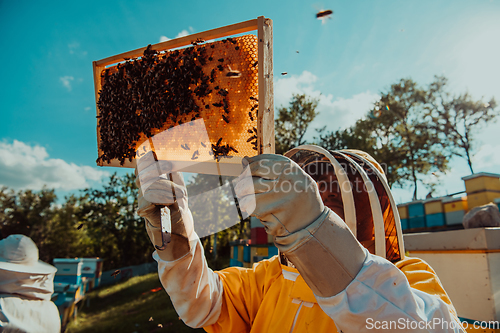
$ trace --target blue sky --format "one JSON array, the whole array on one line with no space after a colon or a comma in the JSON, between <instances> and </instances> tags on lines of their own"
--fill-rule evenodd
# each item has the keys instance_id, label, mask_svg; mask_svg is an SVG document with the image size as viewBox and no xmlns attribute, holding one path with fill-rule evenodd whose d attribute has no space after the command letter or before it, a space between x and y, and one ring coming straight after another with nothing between
<instances>
[{"instance_id":1,"label":"blue sky","mask_svg":"<svg viewBox=\"0 0 500 333\"><path fill-rule=\"evenodd\" d=\"M293 93L304 93L321 98L318 109L321 113L312 128L327 125L329 130L347 127L364 115L379 94L401 78L410 77L422 85L430 83L435 74L449 77L452 93L469 92L475 97L488 99L494 96L500 102L500 42L500 0L455 1L329 1L317 2L295 1L125 1L0 1L0 60L2 64L0 88L1 108L0 137L0 184L16 189L26 188L39 189L45 184L62 195L89 186L98 186L102 177L115 171L122 173L129 170L97 167L96 117L92 68L92 61L172 38L252 19L263 15L273 20L274 46L275 107L286 105ZM497 122L483 128L476 138L477 146L474 166L477 171L500 173L500 157L492 153L499 151L500 133ZM439 194L453 193L464 189L461 177L469 175L465 160L455 159L450 173L441 176L443 183ZM315 12L322 9L333 9L332 19L323 22L315 19ZM412 189L394 190L397 202L410 201ZM421 189L418 195L425 196L425 190ZM311 127L309 135L315 134Z\"/></svg>"}]
</instances>

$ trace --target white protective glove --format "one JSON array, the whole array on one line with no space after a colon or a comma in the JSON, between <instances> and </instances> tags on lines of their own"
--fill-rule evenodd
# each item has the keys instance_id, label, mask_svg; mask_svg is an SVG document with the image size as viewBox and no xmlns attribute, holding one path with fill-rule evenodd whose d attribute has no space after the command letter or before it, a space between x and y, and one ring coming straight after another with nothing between
<instances>
[{"instance_id":1,"label":"white protective glove","mask_svg":"<svg viewBox=\"0 0 500 333\"><path fill-rule=\"evenodd\" d=\"M146 229L151 242L156 246L158 255L162 260L171 261L178 259L190 251L190 240L196 239L196 235L194 232L192 216L188 208L188 197L183 178L180 172L168 173L171 169L171 164L167 161L156 161L152 152L148 152L137 161L136 174L136 183L139 189L137 214L146 219ZM166 248L162 250L157 249L163 244L161 221L162 214L160 210L164 206L168 207L167 214L163 218L171 221L171 238L170 243L166 244ZM166 178L165 174L172 177L172 181Z\"/></svg>"},{"instance_id":2,"label":"white protective glove","mask_svg":"<svg viewBox=\"0 0 500 333\"><path fill-rule=\"evenodd\" d=\"M362 267L366 255L362 247L339 216L323 205L316 183L296 163L281 155L264 154L251 158L245 158L243 164L248 163L248 168L235 181L235 190L241 209L250 215L257 217L264 225L268 233L274 236L275 245L297 268L308 285L316 295L326 297L335 295L346 288ZM252 180L245 174L251 172Z\"/></svg>"},{"instance_id":3,"label":"white protective glove","mask_svg":"<svg viewBox=\"0 0 500 333\"><path fill-rule=\"evenodd\" d=\"M259 219L264 225L268 233L274 236L285 236L305 227L321 216L325 209L316 185L315 181L300 168L296 163L281 155L265 154L251 158L245 157L243 164L249 163L250 178L244 171L235 181L236 185L235 190L240 205L246 212ZM255 202L255 210L251 211Z\"/></svg>"}]
</instances>

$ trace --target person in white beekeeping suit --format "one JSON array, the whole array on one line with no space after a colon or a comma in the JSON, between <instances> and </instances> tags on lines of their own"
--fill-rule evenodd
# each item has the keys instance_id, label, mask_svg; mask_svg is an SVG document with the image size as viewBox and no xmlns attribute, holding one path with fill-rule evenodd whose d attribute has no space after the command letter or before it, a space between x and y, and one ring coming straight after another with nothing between
<instances>
[{"instance_id":1,"label":"person in white beekeeping suit","mask_svg":"<svg viewBox=\"0 0 500 333\"><path fill-rule=\"evenodd\" d=\"M33 333L60 333L61 325L58 309L51 299L54 288L53 279L57 269L53 266L39 260L38 246L28 237L23 235L16 234L0 240L0 332Z\"/></svg>"},{"instance_id":2,"label":"person in white beekeeping suit","mask_svg":"<svg viewBox=\"0 0 500 333\"><path fill-rule=\"evenodd\" d=\"M153 255L158 264L159 276L181 319L190 327L202 327L208 332L366 332L379 329L394 332L464 332L454 308L434 271L421 259L405 257L399 216L382 168L370 155L357 150L328 151L316 146L301 146L281 155L266 154L243 159L245 170L234 182L240 208L261 220L279 250L279 255L257 263L251 268L231 267L214 273L207 265L201 243L193 229L193 220L187 204L187 193L180 173L172 173L172 181L151 171L169 168L147 155L139 160L136 167L137 183L143 187L139 192L139 215L145 217L148 235L157 249ZM159 204L170 208L171 228L171 241L163 248Z\"/></svg>"}]
</instances>

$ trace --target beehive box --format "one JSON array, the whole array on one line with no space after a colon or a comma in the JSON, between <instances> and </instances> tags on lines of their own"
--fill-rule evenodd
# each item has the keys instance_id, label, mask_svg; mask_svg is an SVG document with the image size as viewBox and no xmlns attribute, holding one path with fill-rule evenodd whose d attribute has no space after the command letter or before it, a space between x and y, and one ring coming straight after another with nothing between
<instances>
[{"instance_id":1,"label":"beehive box","mask_svg":"<svg viewBox=\"0 0 500 333\"><path fill-rule=\"evenodd\" d=\"M97 110L98 166L135 167L135 159L150 150L154 151L158 159L171 161L174 170L193 172L232 175L239 175L241 157L274 152L274 122L272 44L272 20L262 17L252 20L160 43L93 62ZM241 35L256 30L257 34Z\"/></svg>"}]
</instances>

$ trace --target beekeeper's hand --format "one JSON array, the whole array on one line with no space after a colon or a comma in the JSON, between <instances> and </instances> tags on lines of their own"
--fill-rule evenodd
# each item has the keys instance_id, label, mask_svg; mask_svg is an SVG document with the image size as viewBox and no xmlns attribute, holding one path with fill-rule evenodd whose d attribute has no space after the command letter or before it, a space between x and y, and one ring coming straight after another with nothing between
<instances>
[{"instance_id":1,"label":"beekeeper's hand","mask_svg":"<svg viewBox=\"0 0 500 333\"><path fill-rule=\"evenodd\" d=\"M325 297L333 296L346 288L360 270L366 256L365 251L339 216L323 205L316 183L296 163L281 155L261 155L247 159L249 165L237 179L235 190L242 210L260 219L266 228L266 231L274 236L274 242L280 251L293 263L315 295Z\"/></svg>"},{"instance_id":2,"label":"beekeeper's hand","mask_svg":"<svg viewBox=\"0 0 500 333\"><path fill-rule=\"evenodd\" d=\"M248 163L247 167L239 177L235 179L235 191L239 201L240 209L257 218L263 223L268 233L274 236L285 236L305 227L314 221L324 212L325 208L322 201L315 181L308 175L294 162L284 156L271 154L264 154L249 158L245 158L243 163Z\"/></svg>"},{"instance_id":3,"label":"beekeeper's hand","mask_svg":"<svg viewBox=\"0 0 500 333\"><path fill-rule=\"evenodd\" d=\"M146 219L146 229L152 244L160 247L162 246L161 207L166 205L167 209L164 218L171 221L171 241L167 244L164 250L156 250L159 256L162 260L171 261L178 259L190 251L190 245L189 241L196 237L193 228L193 219L188 207L188 197L183 178L180 172L169 173L171 169L171 164L167 161L155 161L152 152L149 152L137 160L136 172L136 184L139 189L137 214ZM168 179L171 175L172 181Z\"/></svg>"}]
</instances>

